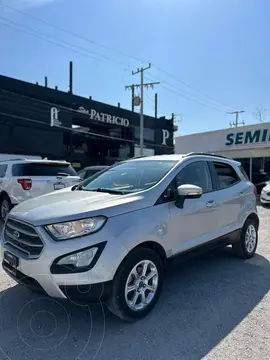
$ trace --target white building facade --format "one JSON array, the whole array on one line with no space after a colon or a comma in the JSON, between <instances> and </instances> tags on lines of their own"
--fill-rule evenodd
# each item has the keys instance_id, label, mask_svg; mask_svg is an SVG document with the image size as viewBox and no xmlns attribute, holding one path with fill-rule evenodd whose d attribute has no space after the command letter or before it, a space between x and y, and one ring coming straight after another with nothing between
<instances>
[{"instance_id":1,"label":"white building facade","mask_svg":"<svg viewBox=\"0 0 270 360\"><path fill-rule=\"evenodd\" d=\"M264 171L270 174L270 123L262 123L253 125L237 127L220 130L201 133L197 133L189 135L176 137L175 142L175 153L180 154L192 152L198 152L213 153L236 159L242 162L245 169L249 169L249 175L252 179L252 169L256 168Z\"/></svg>"}]
</instances>

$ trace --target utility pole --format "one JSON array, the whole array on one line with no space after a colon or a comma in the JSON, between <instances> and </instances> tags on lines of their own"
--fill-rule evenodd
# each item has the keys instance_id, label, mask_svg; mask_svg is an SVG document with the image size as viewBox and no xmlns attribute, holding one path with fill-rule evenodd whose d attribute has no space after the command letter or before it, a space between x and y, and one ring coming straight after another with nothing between
<instances>
[{"instance_id":1,"label":"utility pole","mask_svg":"<svg viewBox=\"0 0 270 360\"><path fill-rule=\"evenodd\" d=\"M240 113L244 113L246 111L242 110L240 111L229 112L229 114L235 114L236 116L235 122L231 123L230 124L231 127L238 127L239 123L238 118ZM243 121L240 123L243 125L245 125L245 122Z\"/></svg>"},{"instance_id":2,"label":"utility pole","mask_svg":"<svg viewBox=\"0 0 270 360\"><path fill-rule=\"evenodd\" d=\"M131 86L132 96L132 112L134 112L134 97L135 93L134 95L135 88L134 85Z\"/></svg>"},{"instance_id":3,"label":"utility pole","mask_svg":"<svg viewBox=\"0 0 270 360\"><path fill-rule=\"evenodd\" d=\"M144 71L149 69L151 68L151 64L149 63L148 67L142 68L138 68L137 71L132 71L132 75L134 75L140 73L141 75L141 79L140 84L134 84L125 86L125 89L129 89L140 88L140 139L140 155L143 156L144 140L144 116L143 112L144 100L144 96L143 91L144 93L144 87L148 88L149 87L153 88L154 85L160 84L160 82L144 83Z\"/></svg>"},{"instance_id":4,"label":"utility pole","mask_svg":"<svg viewBox=\"0 0 270 360\"><path fill-rule=\"evenodd\" d=\"M158 116L158 95L159 94L155 93L155 118L159 117Z\"/></svg>"}]
</instances>

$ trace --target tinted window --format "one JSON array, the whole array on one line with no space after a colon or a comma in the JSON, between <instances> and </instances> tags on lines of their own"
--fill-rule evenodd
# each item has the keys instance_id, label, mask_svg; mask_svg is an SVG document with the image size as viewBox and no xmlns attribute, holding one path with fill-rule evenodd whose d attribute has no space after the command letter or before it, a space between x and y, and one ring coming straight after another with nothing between
<instances>
[{"instance_id":1,"label":"tinted window","mask_svg":"<svg viewBox=\"0 0 270 360\"><path fill-rule=\"evenodd\" d=\"M5 175L7 167L7 165L0 165L0 178L3 178Z\"/></svg>"},{"instance_id":2,"label":"tinted window","mask_svg":"<svg viewBox=\"0 0 270 360\"><path fill-rule=\"evenodd\" d=\"M13 176L51 176L64 175L64 174L68 175L77 176L76 172L71 165L44 163L29 163L25 164L15 164L12 168Z\"/></svg>"},{"instance_id":3,"label":"tinted window","mask_svg":"<svg viewBox=\"0 0 270 360\"><path fill-rule=\"evenodd\" d=\"M153 129L145 128L144 129L144 139L148 141L152 141L153 142L155 137L155 133ZM135 126L135 139L140 139L140 127Z\"/></svg>"},{"instance_id":4,"label":"tinted window","mask_svg":"<svg viewBox=\"0 0 270 360\"><path fill-rule=\"evenodd\" d=\"M222 189L230 186L236 183L240 180L237 174L233 168L230 165L222 163L215 162L214 164L214 168L215 168L218 180L220 190L221 189Z\"/></svg>"},{"instance_id":5,"label":"tinted window","mask_svg":"<svg viewBox=\"0 0 270 360\"><path fill-rule=\"evenodd\" d=\"M85 179L86 171L82 171L84 170L78 172L78 175L81 179Z\"/></svg>"},{"instance_id":6,"label":"tinted window","mask_svg":"<svg viewBox=\"0 0 270 360\"><path fill-rule=\"evenodd\" d=\"M208 166L206 162L202 161L198 161L190 164L183 168L176 177L176 181L177 187L181 185L188 184L195 185L201 187L204 193L211 191L213 189L212 184L212 182Z\"/></svg>"},{"instance_id":7,"label":"tinted window","mask_svg":"<svg viewBox=\"0 0 270 360\"><path fill-rule=\"evenodd\" d=\"M173 167L178 162L173 161L141 160L143 161L132 161L118 164L96 174L90 179L86 180L83 189L91 191L92 190L101 188L103 189L120 190L124 193L128 193L140 191L147 189L153 186L161 180Z\"/></svg>"},{"instance_id":8,"label":"tinted window","mask_svg":"<svg viewBox=\"0 0 270 360\"><path fill-rule=\"evenodd\" d=\"M100 171L101 170L87 170L85 178L88 178L93 175Z\"/></svg>"}]
</instances>

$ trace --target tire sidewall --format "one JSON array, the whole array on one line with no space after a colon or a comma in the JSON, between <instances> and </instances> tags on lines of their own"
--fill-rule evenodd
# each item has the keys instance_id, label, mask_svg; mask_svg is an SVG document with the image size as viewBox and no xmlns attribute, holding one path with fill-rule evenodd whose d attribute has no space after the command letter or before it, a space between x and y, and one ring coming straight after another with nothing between
<instances>
[{"instance_id":1,"label":"tire sidewall","mask_svg":"<svg viewBox=\"0 0 270 360\"><path fill-rule=\"evenodd\" d=\"M3 196L0 203L0 218L4 221L6 221L7 216L9 215L7 214L6 218L3 218L2 215L2 207L4 202L7 202L9 210L9 212L11 208L10 203L10 201L8 197L7 196Z\"/></svg>"},{"instance_id":2,"label":"tire sidewall","mask_svg":"<svg viewBox=\"0 0 270 360\"><path fill-rule=\"evenodd\" d=\"M130 254L126 260L121 266L122 267L117 275L117 300L120 306L126 315L132 320L140 319L147 315L152 309L155 305L158 300L162 288L164 273L164 268L160 256L152 250L147 248L135 249L134 252ZM158 287L154 297L150 304L142 310L134 311L127 305L125 298L125 290L126 282L130 273L134 266L142 260L149 260L153 262L157 268L159 280L158 281Z\"/></svg>"},{"instance_id":3,"label":"tire sidewall","mask_svg":"<svg viewBox=\"0 0 270 360\"><path fill-rule=\"evenodd\" d=\"M241 237L241 243L242 249L246 258L250 258L253 257L256 251L258 244L258 229L257 225L253 220L249 219L245 222L245 225L244 225ZM252 252L248 252L246 246L245 238L246 236L246 232L248 228L251 225L253 225L255 229L256 233L256 244L254 249Z\"/></svg>"}]
</instances>

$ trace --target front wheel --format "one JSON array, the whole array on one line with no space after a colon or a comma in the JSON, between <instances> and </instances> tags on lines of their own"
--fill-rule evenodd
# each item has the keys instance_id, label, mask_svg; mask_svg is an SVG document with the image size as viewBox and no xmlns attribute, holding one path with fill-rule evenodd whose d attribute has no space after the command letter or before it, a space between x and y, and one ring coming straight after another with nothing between
<instances>
[{"instance_id":1,"label":"front wheel","mask_svg":"<svg viewBox=\"0 0 270 360\"><path fill-rule=\"evenodd\" d=\"M107 306L112 313L124 320L129 321L133 321L141 318L147 315L152 310L158 299L161 291L164 273L164 268L160 256L154 251L150 249L141 247L136 249L131 252L120 266L115 276L112 293Z\"/></svg>"},{"instance_id":2,"label":"front wheel","mask_svg":"<svg viewBox=\"0 0 270 360\"><path fill-rule=\"evenodd\" d=\"M258 243L258 227L255 221L251 219L247 219L243 227L240 238L238 242L232 245L233 252L238 256L247 259L253 257L256 251Z\"/></svg>"}]
</instances>

